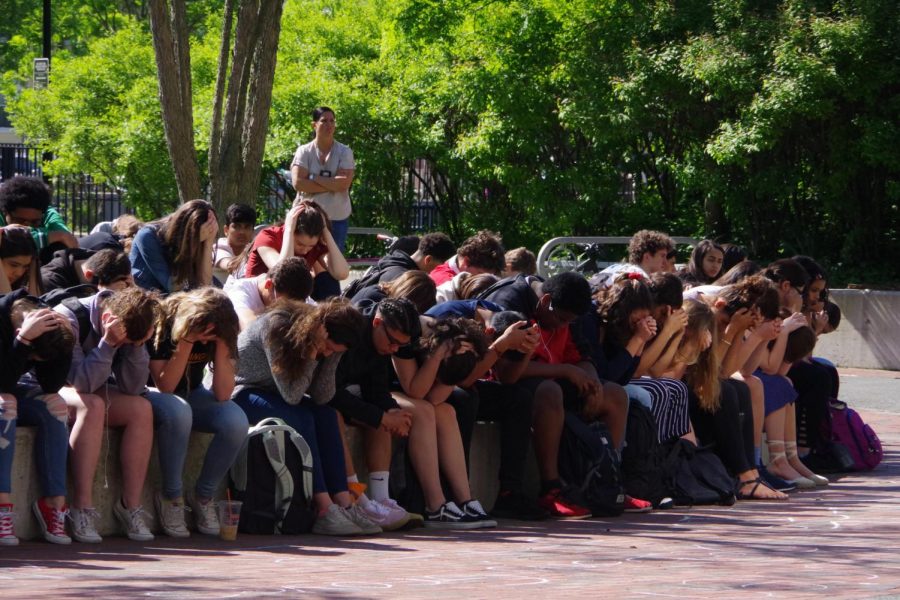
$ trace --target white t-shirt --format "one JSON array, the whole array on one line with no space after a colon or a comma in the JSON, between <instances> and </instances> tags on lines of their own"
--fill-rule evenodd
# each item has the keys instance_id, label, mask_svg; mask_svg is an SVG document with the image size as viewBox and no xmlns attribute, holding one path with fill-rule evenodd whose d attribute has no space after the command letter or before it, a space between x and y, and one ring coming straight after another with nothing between
<instances>
[{"instance_id":1,"label":"white t-shirt","mask_svg":"<svg viewBox=\"0 0 900 600\"><path fill-rule=\"evenodd\" d=\"M609 266L593 276L590 280L591 287L595 290L607 289L611 287L619 275L626 273L638 273L647 278L650 276L639 266L635 264L626 262L624 263L617 263Z\"/></svg>"},{"instance_id":2,"label":"white t-shirt","mask_svg":"<svg viewBox=\"0 0 900 600\"><path fill-rule=\"evenodd\" d=\"M698 300L703 296L716 296L726 286L706 285L702 286L696 286L684 291L683 296L684 300Z\"/></svg>"},{"instance_id":3,"label":"white t-shirt","mask_svg":"<svg viewBox=\"0 0 900 600\"><path fill-rule=\"evenodd\" d=\"M238 279L234 278L229 278L224 287L224 291L231 300L236 312L243 310L248 310L258 315L262 313L266 308L260 295L258 287L260 282L265 280L267 275L265 273L255 277Z\"/></svg>"},{"instance_id":4,"label":"white t-shirt","mask_svg":"<svg viewBox=\"0 0 900 600\"><path fill-rule=\"evenodd\" d=\"M314 140L308 143L299 146L292 161L291 166L298 165L307 169L309 173L318 176L323 171L330 171L332 178L341 169L355 170L355 160L351 149L345 145L335 141L327 157L320 157ZM351 211L351 202L348 190L343 192L323 192L312 194L302 193L298 194L298 199L312 200L318 203L332 220L341 220L349 218Z\"/></svg>"}]
</instances>

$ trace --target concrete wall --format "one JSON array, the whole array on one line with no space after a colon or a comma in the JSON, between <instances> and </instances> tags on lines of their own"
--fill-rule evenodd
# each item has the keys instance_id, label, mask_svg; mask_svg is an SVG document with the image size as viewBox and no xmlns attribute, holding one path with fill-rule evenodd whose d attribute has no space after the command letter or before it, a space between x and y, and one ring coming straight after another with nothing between
<instances>
[{"instance_id":1,"label":"concrete wall","mask_svg":"<svg viewBox=\"0 0 900 600\"><path fill-rule=\"evenodd\" d=\"M832 301L839 305L842 311L842 320L838 329L831 334L820 336L814 354L830 360L839 366L847 367L900 370L900 292L842 289L830 291Z\"/></svg>"},{"instance_id":2,"label":"concrete wall","mask_svg":"<svg viewBox=\"0 0 900 600\"><path fill-rule=\"evenodd\" d=\"M32 427L17 427L16 446L12 477L12 498L17 514L15 533L23 540L40 539L40 530L30 506L40 496L40 488L33 457L36 429ZM109 430L110 435L104 439L93 491L94 504L101 516L97 531L102 535L123 535L112 511L113 505L121 496L121 472L118 456L121 434L120 430ZM478 423L474 431L470 453L470 479L473 497L479 498L487 509L492 506L498 491L499 447L499 425L492 423ZM207 448L212 438L211 434L193 432L189 443L188 454L184 469L184 489L190 489L200 471ZM156 447L154 447L142 499L143 507L154 521L150 526L156 534L163 535L155 521L156 514L153 504L153 494L162 487ZM362 432L356 427L349 427L348 434L354 463L361 481L367 481L367 475ZM527 490L537 492L537 467L532 455L529 461ZM191 527L191 516L188 512L188 526ZM224 485L220 491L220 497L224 497ZM68 488L71 494L71 477Z\"/></svg>"}]
</instances>

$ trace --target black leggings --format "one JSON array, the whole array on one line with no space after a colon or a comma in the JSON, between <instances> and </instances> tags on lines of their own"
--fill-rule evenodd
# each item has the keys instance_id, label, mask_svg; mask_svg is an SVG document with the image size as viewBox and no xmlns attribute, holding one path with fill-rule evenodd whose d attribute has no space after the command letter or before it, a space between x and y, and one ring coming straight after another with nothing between
<instances>
[{"instance_id":1,"label":"black leggings","mask_svg":"<svg viewBox=\"0 0 900 600\"><path fill-rule=\"evenodd\" d=\"M829 400L838 396L839 376L835 368L816 362L802 362L794 363L788 374L798 394L795 402L797 421L797 444L815 450L823 450L828 439L822 434L823 430L830 431Z\"/></svg>"},{"instance_id":2,"label":"black leggings","mask_svg":"<svg viewBox=\"0 0 900 600\"><path fill-rule=\"evenodd\" d=\"M699 398L691 391L689 395L690 415L698 441L702 445L710 445L726 467L734 476L754 468L753 419L749 388L744 382L732 379L721 380L719 409L710 413L699 406Z\"/></svg>"}]
</instances>

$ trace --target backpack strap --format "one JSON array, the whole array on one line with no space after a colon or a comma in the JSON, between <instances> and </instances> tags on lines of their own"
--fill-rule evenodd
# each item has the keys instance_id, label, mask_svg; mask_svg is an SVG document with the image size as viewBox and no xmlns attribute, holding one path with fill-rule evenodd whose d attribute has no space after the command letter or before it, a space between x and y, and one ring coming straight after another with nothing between
<instances>
[{"instance_id":1,"label":"backpack strap","mask_svg":"<svg viewBox=\"0 0 900 600\"><path fill-rule=\"evenodd\" d=\"M294 446L301 457L303 473L303 488L305 500L309 503L312 499L313 481L313 463L312 454L308 444L300 434L293 430L289 435L290 441Z\"/></svg>"},{"instance_id":2,"label":"backpack strap","mask_svg":"<svg viewBox=\"0 0 900 600\"><path fill-rule=\"evenodd\" d=\"M262 441L267 457L275 475L276 480L275 501L276 513L275 534L281 533L281 522L290 509L294 491L294 481L286 465L285 438L286 430L278 426L269 426L262 434Z\"/></svg>"}]
</instances>

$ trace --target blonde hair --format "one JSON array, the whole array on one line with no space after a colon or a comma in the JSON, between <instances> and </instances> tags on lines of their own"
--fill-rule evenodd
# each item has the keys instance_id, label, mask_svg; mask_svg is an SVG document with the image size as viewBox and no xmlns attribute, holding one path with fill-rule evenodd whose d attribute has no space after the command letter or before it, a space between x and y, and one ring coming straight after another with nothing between
<instances>
[{"instance_id":1,"label":"blonde hair","mask_svg":"<svg viewBox=\"0 0 900 600\"><path fill-rule=\"evenodd\" d=\"M240 329L238 317L228 296L222 291L213 287L206 287L172 294L162 301L155 336L157 348L169 335L172 343L177 343L192 333L203 333L212 325L212 332L226 345L232 358L237 358L237 339Z\"/></svg>"}]
</instances>

